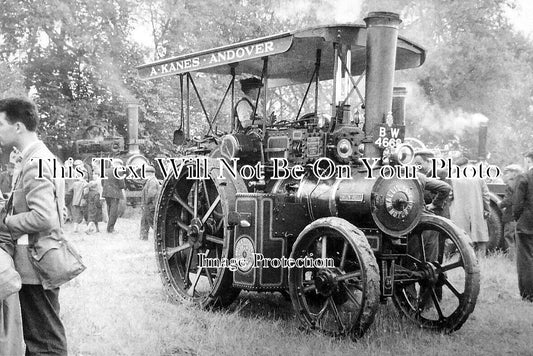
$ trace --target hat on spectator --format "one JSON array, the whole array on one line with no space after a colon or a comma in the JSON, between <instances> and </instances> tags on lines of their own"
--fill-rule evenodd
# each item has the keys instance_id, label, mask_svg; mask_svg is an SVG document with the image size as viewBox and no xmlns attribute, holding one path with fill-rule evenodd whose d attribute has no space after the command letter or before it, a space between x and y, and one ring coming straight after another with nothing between
<instances>
[{"instance_id":1,"label":"hat on spectator","mask_svg":"<svg viewBox=\"0 0 533 356\"><path fill-rule=\"evenodd\" d=\"M521 166L517 164L510 164L505 167L503 171L504 173L507 172L522 172L523 170Z\"/></svg>"}]
</instances>

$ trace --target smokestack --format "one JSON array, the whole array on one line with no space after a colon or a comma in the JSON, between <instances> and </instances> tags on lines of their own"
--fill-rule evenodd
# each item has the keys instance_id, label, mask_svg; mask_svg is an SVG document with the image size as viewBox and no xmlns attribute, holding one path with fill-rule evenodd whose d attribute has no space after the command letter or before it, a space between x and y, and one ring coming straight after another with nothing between
<instances>
[{"instance_id":1,"label":"smokestack","mask_svg":"<svg viewBox=\"0 0 533 356\"><path fill-rule=\"evenodd\" d=\"M371 12L365 20L367 27L366 52L366 58L365 119L364 130L367 135L371 135L374 131L377 125L384 123L387 116L392 114L392 104L393 86L398 32L398 28L401 22L398 14L387 12ZM381 153L380 149L371 143L366 143L364 154L367 157L380 157Z\"/></svg>"},{"instance_id":2,"label":"smokestack","mask_svg":"<svg viewBox=\"0 0 533 356\"><path fill-rule=\"evenodd\" d=\"M405 126L405 101L407 93L407 89L404 87L394 87L393 90L392 111L394 125L400 125Z\"/></svg>"},{"instance_id":3,"label":"smokestack","mask_svg":"<svg viewBox=\"0 0 533 356\"><path fill-rule=\"evenodd\" d=\"M483 122L480 122L479 130L478 147L478 159L482 161L487 159L487 141L488 127L488 123L485 121L481 121Z\"/></svg>"},{"instance_id":4,"label":"smokestack","mask_svg":"<svg viewBox=\"0 0 533 356\"><path fill-rule=\"evenodd\" d=\"M129 140L128 153L131 154L140 154L139 146L138 133L139 127L138 129L139 121L138 117L139 103L128 103L127 109L128 129L128 142Z\"/></svg>"}]
</instances>

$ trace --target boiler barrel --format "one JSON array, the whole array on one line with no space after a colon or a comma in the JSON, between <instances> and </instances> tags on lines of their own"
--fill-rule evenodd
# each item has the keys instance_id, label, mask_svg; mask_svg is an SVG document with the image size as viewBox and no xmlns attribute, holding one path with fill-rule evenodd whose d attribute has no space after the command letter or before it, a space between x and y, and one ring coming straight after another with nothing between
<instances>
[{"instance_id":1,"label":"boiler barrel","mask_svg":"<svg viewBox=\"0 0 533 356\"><path fill-rule=\"evenodd\" d=\"M376 178L369 179L365 178L367 174L366 169L359 170L352 168L352 179L339 179L319 180L312 175L308 176L301 180L297 194L297 199L306 206L309 213L312 218L317 219L322 217L335 216L343 218L352 223L358 227L370 227L374 226L373 219L371 213L371 200L372 188L376 181Z\"/></svg>"}]
</instances>

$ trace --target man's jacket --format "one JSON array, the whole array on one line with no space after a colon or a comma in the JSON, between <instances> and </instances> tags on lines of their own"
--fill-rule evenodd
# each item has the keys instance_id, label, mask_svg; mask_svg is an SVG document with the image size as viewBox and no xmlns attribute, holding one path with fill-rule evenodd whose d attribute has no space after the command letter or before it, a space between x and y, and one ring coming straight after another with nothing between
<instances>
[{"instance_id":1,"label":"man's jacket","mask_svg":"<svg viewBox=\"0 0 533 356\"><path fill-rule=\"evenodd\" d=\"M52 179L51 160L56 158L42 142L38 142L30 146L29 150L23 154L20 175L17 177L12 196L12 214L8 213L5 219L5 223L13 239L17 240L27 234L30 241L33 240L40 253L44 254L47 250L57 247L49 243L45 246L40 246L39 241L42 236L59 236L61 227L60 219L63 217L57 211L63 212L64 203L64 179ZM22 284L41 284L40 279L29 260L27 246L19 243L15 247L15 265L22 278ZM43 164L38 164L40 159Z\"/></svg>"},{"instance_id":2,"label":"man's jacket","mask_svg":"<svg viewBox=\"0 0 533 356\"><path fill-rule=\"evenodd\" d=\"M112 167L105 170L105 176L108 178L102 180L102 186L103 188L102 193L102 197L107 198L111 198L122 199L123 197L122 189L125 189L125 184L124 179L117 179L113 174L113 169Z\"/></svg>"},{"instance_id":3,"label":"man's jacket","mask_svg":"<svg viewBox=\"0 0 533 356\"><path fill-rule=\"evenodd\" d=\"M141 202L142 200L142 205L151 209L155 209L155 204L156 206L157 199L161 185L155 176L151 176L146 182L144 187L142 191Z\"/></svg>"},{"instance_id":4,"label":"man's jacket","mask_svg":"<svg viewBox=\"0 0 533 356\"><path fill-rule=\"evenodd\" d=\"M528 234L533 234L533 169L529 169L526 173L520 175L516 183L512 206L513 214L514 217L517 222L517 232Z\"/></svg>"}]
</instances>

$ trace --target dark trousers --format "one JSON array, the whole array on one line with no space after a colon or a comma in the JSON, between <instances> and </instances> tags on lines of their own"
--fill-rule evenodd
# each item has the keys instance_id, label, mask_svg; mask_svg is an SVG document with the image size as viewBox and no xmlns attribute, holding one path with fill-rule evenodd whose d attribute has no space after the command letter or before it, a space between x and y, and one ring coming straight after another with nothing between
<instances>
[{"instance_id":1,"label":"dark trousers","mask_svg":"<svg viewBox=\"0 0 533 356\"><path fill-rule=\"evenodd\" d=\"M113 198L107 197L105 198L106 202L108 211L108 215L107 232L113 232L114 230L114 226L117 220L118 216L119 199L117 198Z\"/></svg>"},{"instance_id":2,"label":"dark trousers","mask_svg":"<svg viewBox=\"0 0 533 356\"><path fill-rule=\"evenodd\" d=\"M516 255L518 278L519 291L522 298L533 302L533 234L526 234L518 232L516 235Z\"/></svg>"},{"instance_id":3,"label":"dark trousers","mask_svg":"<svg viewBox=\"0 0 533 356\"><path fill-rule=\"evenodd\" d=\"M19 294L22 316L24 340L26 344L26 355L67 355L67 342L64 328L59 316L60 311L59 298L59 288L51 290L44 290L41 285L31 285L23 284Z\"/></svg>"},{"instance_id":4,"label":"dark trousers","mask_svg":"<svg viewBox=\"0 0 533 356\"><path fill-rule=\"evenodd\" d=\"M421 235L413 235L408 239L407 248L407 253L423 262L427 261L430 262L437 262L442 263L443 247L440 242L440 234L436 231L431 230L427 231L423 231ZM433 303L429 289L425 286L421 285L419 296L421 299L419 302L419 307L423 309L432 307ZM415 284L407 286L406 290L412 297L416 296ZM442 286L435 286L435 292L439 301L442 297Z\"/></svg>"},{"instance_id":5,"label":"dark trousers","mask_svg":"<svg viewBox=\"0 0 533 356\"><path fill-rule=\"evenodd\" d=\"M153 229L153 224L155 212L155 207L152 205L143 205L142 209L142 213L140 229L140 239L143 240L147 240L148 238L149 229L152 227Z\"/></svg>"},{"instance_id":6,"label":"dark trousers","mask_svg":"<svg viewBox=\"0 0 533 356\"><path fill-rule=\"evenodd\" d=\"M505 247L508 254L514 256L515 251L516 229L516 221L512 221L510 222L506 222L504 225L504 235Z\"/></svg>"}]
</instances>

